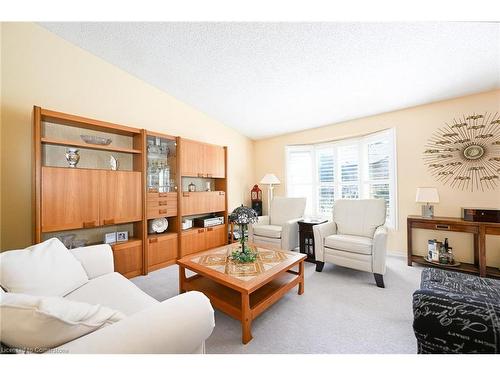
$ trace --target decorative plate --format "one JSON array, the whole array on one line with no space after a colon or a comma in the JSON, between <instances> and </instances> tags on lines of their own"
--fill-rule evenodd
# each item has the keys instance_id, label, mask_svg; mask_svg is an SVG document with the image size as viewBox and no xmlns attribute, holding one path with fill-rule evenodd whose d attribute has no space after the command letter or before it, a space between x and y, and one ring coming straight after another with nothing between
<instances>
[{"instance_id":1,"label":"decorative plate","mask_svg":"<svg viewBox=\"0 0 500 375\"><path fill-rule=\"evenodd\" d=\"M168 222L167 218L163 218L165 217L161 218L153 219L150 223L150 228L152 232L161 233L167 230L168 226Z\"/></svg>"},{"instance_id":2,"label":"decorative plate","mask_svg":"<svg viewBox=\"0 0 500 375\"><path fill-rule=\"evenodd\" d=\"M98 136L86 135L80 135L81 139L86 143L88 144L103 145L107 145L111 144L112 140L111 138L102 137Z\"/></svg>"}]
</instances>

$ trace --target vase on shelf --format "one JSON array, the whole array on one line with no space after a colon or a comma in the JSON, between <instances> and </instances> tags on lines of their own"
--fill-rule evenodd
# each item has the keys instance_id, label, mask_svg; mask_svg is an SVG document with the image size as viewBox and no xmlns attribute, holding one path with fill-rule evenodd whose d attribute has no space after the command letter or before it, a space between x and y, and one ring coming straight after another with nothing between
<instances>
[{"instance_id":1,"label":"vase on shelf","mask_svg":"<svg viewBox=\"0 0 500 375\"><path fill-rule=\"evenodd\" d=\"M79 151L81 151L77 148L67 148L66 151L65 156L70 168L76 168L76 166L78 163L80 159Z\"/></svg>"}]
</instances>

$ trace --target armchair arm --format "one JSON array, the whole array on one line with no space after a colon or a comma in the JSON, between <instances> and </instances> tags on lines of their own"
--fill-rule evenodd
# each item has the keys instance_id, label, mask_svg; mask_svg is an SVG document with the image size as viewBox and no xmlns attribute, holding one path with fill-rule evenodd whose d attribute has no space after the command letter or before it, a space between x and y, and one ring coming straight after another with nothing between
<instances>
[{"instance_id":1,"label":"armchair arm","mask_svg":"<svg viewBox=\"0 0 500 375\"><path fill-rule=\"evenodd\" d=\"M373 241L373 246L372 267L373 273L384 275L386 270L386 256L387 252L386 248L387 236L387 228L383 226L379 226L376 230L374 234Z\"/></svg>"},{"instance_id":2,"label":"armchair arm","mask_svg":"<svg viewBox=\"0 0 500 375\"><path fill-rule=\"evenodd\" d=\"M318 261L324 261L324 241L325 237L335 234L337 231L336 222L328 222L323 224L313 225L314 242L315 258Z\"/></svg>"},{"instance_id":3,"label":"armchair arm","mask_svg":"<svg viewBox=\"0 0 500 375\"><path fill-rule=\"evenodd\" d=\"M199 350L205 341L211 334L215 325L214 318L214 311L207 297L199 292L189 292L169 299L130 316L118 322L72 341L57 348L63 352L93 354L122 354L192 353Z\"/></svg>"},{"instance_id":4,"label":"armchair arm","mask_svg":"<svg viewBox=\"0 0 500 375\"><path fill-rule=\"evenodd\" d=\"M97 245L77 248L71 250L72 255L81 263L89 278L92 279L102 275L114 272L113 253L110 245L106 244Z\"/></svg>"},{"instance_id":5,"label":"armchair arm","mask_svg":"<svg viewBox=\"0 0 500 375\"><path fill-rule=\"evenodd\" d=\"M270 217L267 215L263 215L265 216L260 216L258 217L258 221L256 224L252 224L248 225L248 238L250 242L254 242L254 238L253 225L258 225L260 224L265 225L269 225L270 221Z\"/></svg>"},{"instance_id":6,"label":"armchair arm","mask_svg":"<svg viewBox=\"0 0 500 375\"><path fill-rule=\"evenodd\" d=\"M282 227L281 242L281 248L285 250L293 250L299 246L299 232L298 221L302 220L302 218L297 218L286 221Z\"/></svg>"}]
</instances>

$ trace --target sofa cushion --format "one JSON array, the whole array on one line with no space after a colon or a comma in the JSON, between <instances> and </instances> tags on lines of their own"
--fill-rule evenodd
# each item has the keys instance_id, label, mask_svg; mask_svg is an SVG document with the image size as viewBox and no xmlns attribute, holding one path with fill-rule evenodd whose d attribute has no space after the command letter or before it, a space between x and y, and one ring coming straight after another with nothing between
<instances>
[{"instance_id":1,"label":"sofa cushion","mask_svg":"<svg viewBox=\"0 0 500 375\"><path fill-rule=\"evenodd\" d=\"M133 283L118 273L114 272L93 279L81 287L66 296L66 298L77 301L93 304L100 304L122 312L128 316L153 305L159 302L142 291Z\"/></svg>"},{"instance_id":2,"label":"sofa cushion","mask_svg":"<svg viewBox=\"0 0 500 375\"><path fill-rule=\"evenodd\" d=\"M384 199L339 199L334 202L333 215L333 219L337 226L337 234L343 234L361 236L373 238L376 228L383 225L386 219L386 208Z\"/></svg>"},{"instance_id":3,"label":"sofa cushion","mask_svg":"<svg viewBox=\"0 0 500 375\"><path fill-rule=\"evenodd\" d=\"M61 297L44 297L13 293L5 293L0 296L0 316L2 317L0 335L3 343L11 347L31 352L42 352L61 345L122 319L126 315L107 307L72 301Z\"/></svg>"},{"instance_id":4,"label":"sofa cushion","mask_svg":"<svg viewBox=\"0 0 500 375\"><path fill-rule=\"evenodd\" d=\"M366 237L350 235L331 235L325 238L325 247L340 250L362 254L368 255L372 254L372 239Z\"/></svg>"},{"instance_id":5,"label":"sofa cushion","mask_svg":"<svg viewBox=\"0 0 500 375\"><path fill-rule=\"evenodd\" d=\"M254 234L258 236L266 237L271 238L281 238L282 227L277 225L254 225L253 228Z\"/></svg>"},{"instance_id":6,"label":"sofa cushion","mask_svg":"<svg viewBox=\"0 0 500 375\"><path fill-rule=\"evenodd\" d=\"M87 274L81 264L69 251L60 240L53 238L32 246L22 250L17 250L7 251L0 254L0 284L7 292L43 296L63 296L86 283L88 280Z\"/></svg>"}]
</instances>

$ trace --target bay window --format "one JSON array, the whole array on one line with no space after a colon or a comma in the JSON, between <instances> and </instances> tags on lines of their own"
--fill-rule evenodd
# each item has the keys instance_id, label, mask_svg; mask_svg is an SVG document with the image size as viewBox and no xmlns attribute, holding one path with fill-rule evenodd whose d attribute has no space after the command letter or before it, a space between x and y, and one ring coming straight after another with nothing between
<instances>
[{"instance_id":1,"label":"bay window","mask_svg":"<svg viewBox=\"0 0 500 375\"><path fill-rule=\"evenodd\" d=\"M394 131L390 129L361 137L319 144L287 146L286 151L286 179L287 197L307 197L306 215L321 218L330 218L334 200L342 198L352 199L361 198L381 198L386 201L387 213L386 225L396 227L396 193L394 143Z\"/></svg>"}]
</instances>

